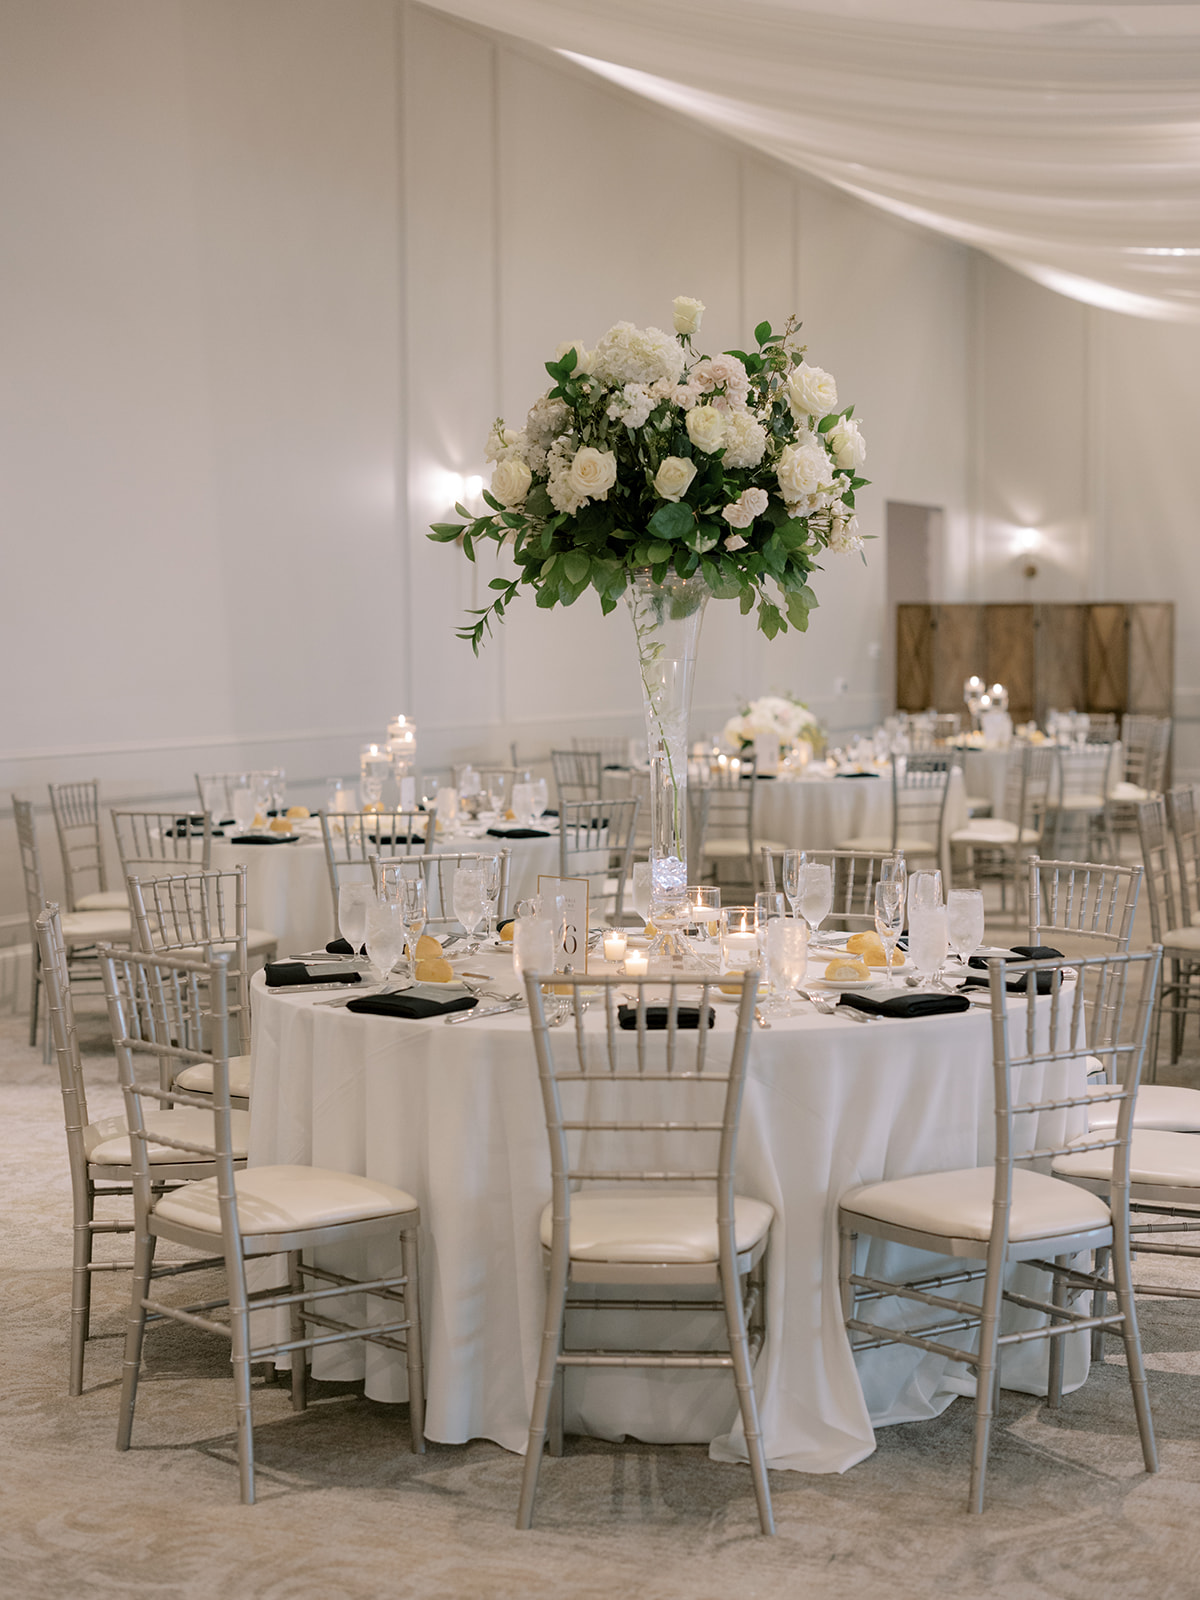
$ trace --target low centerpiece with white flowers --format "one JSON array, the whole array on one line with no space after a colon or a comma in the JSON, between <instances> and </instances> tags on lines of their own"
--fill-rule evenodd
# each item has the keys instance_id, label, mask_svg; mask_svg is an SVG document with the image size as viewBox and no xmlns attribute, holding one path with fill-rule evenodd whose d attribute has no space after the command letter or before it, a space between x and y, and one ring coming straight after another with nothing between
<instances>
[{"instance_id":1,"label":"low centerpiece with white flowers","mask_svg":"<svg viewBox=\"0 0 1200 1600\"><path fill-rule=\"evenodd\" d=\"M493 598L458 632L476 649L522 590L533 590L538 608L572 605L590 587L606 615L626 596L637 637L651 758L658 761L662 781L653 785L655 884L686 874L684 846L687 717L696 637L707 598L736 599L769 639L791 627L804 630L817 599L809 580L823 553L862 551L854 510L866 445L851 406L839 407L835 378L806 360L795 317L778 333L765 321L754 330L755 348L708 356L693 349L705 307L682 296L674 301L674 334L618 322L590 350L580 340L562 346L546 367L552 385L534 403L521 429L497 420L487 445L494 470L483 516L456 507L463 522L434 524L431 539L459 543L472 562L481 538L505 547L515 570L489 580Z\"/></svg>"},{"instance_id":2,"label":"low centerpiece with white flowers","mask_svg":"<svg viewBox=\"0 0 1200 1600\"><path fill-rule=\"evenodd\" d=\"M776 745L793 746L802 741L816 754L824 747L825 733L819 719L794 695L767 695L744 704L737 715L727 721L722 732L723 740L736 750L752 747L759 741L774 741Z\"/></svg>"}]
</instances>

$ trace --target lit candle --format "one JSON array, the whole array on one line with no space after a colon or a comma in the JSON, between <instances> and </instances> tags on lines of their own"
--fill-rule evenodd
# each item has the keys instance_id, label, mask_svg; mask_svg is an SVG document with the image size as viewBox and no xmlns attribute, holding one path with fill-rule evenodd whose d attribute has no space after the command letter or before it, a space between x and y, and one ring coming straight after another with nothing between
<instances>
[{"instance_id":1,"label":"lit candle","mask_svg":"<svg viewBox=\"0 0 1200 1600\"><path fill-rule=\"evenodd\" d=\"M605 932L604 939L604 952L606 961L616 963L626 959L627 937L623 931L617 930Z\"/></svg>"},{"instance_id":2,"label":"lit candle","mask_svg":"<svg viewBox=\"0 0 1200 1600\"><path fill-rule=\"evenodd\" d=\"M638 978L646 976L648 971L648 958L645 953L637 951L630 951L625 955L624 965L625 975L629 977Z\"/></svg>"}]
</instances>

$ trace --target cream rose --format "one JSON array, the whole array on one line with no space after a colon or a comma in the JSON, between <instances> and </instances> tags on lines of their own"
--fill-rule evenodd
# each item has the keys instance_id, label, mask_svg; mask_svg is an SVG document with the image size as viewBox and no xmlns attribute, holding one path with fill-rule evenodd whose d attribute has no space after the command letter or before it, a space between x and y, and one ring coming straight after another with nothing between
<instances>
[{"instance_id":1,"label":"cream rose","mask_svg":"<svg viewBox=\"0 0 1200 1600\"><path fill-rule=\"evenodd\" d=\"M828 431L827 440L835 462L838 467L854 470L865 464L866 446L857 422L850 418L842 418Z\"/></svg>"},{"instance_id":2,"label":"cream rose","mask_svg":"<svg viewBox=\"0 0 1200 1600\"><path fill-rule=\"evenodd\" d=\"M725 506L722 511L722 517L732 528L747 528L767 509L769 498L767 492L758 488L751 488L742 492L737 501Z\"/></svg>"},{"instance_id":3,"label":"cream rose","mask_svg":"<svg viewBox=\"0 0 1200 1600\"><path fill-rule=\"evenodd\" d=\"M492 477L491 494L505 507L511 508L522 505L532 484L532 474L525 462L518 457L510 456L497 465Z\"/></svg>"},{"instance_id":4,"label":"cream rose","mask_svg":"<svg viewBox=\"0 0 1200 1600\"><path fill-rule=\"evenodd\" d=\"M686 427L690 439L695 447L711 455L723 447L725 440L725 417L711 405L697 405L687 413Z\"/></svg>"},{"instance_id":5,"label":"cream rose","mask_svg":"<svg viewBox=\"0 0 1200 1600\"><path fill-rule=\"evenodd\" d=\"M584 446L577 451L571 463L567 476L567 484L573 494L593 500L605 500L608 490L615 484L617 477L616 456L611 452L602 452L590 446Z\"/></svg>"},{"instance_id":6,"label":"cream rose","mask_svg":"<svg viewBox=\"0 0 1200 1600\"><path fill-rule=\"evenodd\" d=\"M837 392L836 381L828 372L803 362L792 373L786 384L786 396L794 415L821 417L837 408Z\"/></svg>"},{"instance_id":7,"label":"cream rose","mask_svg":"<svg viewBox=\"0 0 1200 1600\"><path fill-rule=\"evenodd\" d=\"M663 460L653 481L655 490L664 500L676 502L682 498L693 481L697 470L694 462L687 458L669 456Z\"/></svg>"},{"instance_id":8,"label":"cream rose","mask_svg":"<svg viewBox=\"0 0 1200 1600\"><path fill-rule=\"evenodd\" d=\"M572 370L576 376L589 372L591 363L591 354L581 341L565 341L557 346L555 353L555 361L560 363L570 350L574 349L577 357L576 364Z\"/></svg>"},{"instance_id":9,"label":"cream rose","mask_svg":"<svg viewBox=\"0 0 1200 1600\"><path fill-rule=\"evenodd\" d=\"M673 307L674 328L678 335L689 337L700 330L703 314L706 308L704 304L696 299L683 296L674 298Z\"/></svg>"},{"instance_id":10,"label":"cream rose","mask_svg":"<svg viewBox=\"0 0 1200 1600\"><path fill-rule=\"evenodd\" d=\"M781 454L776 470L778 480L785 502L790 506L804 503L811 497L828 490L832 485L832 469L824 448L812 437L801 443L787 446Z\"/></svg>"}]
</instances>

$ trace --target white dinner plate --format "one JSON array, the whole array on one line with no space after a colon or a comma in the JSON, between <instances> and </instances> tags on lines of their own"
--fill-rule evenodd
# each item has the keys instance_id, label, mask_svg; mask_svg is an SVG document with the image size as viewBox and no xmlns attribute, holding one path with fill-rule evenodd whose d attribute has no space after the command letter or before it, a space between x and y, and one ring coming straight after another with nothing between
<instances>
[{"instance_id":1,"label":"white dinner plate","mask_svg":"<svg viewBox=\"0 0 1200 1600\"><path fill-rule=\"evenodd\" d=\"M837 980L827 979L823 977L807 979L805 985L833 991L846 991L865 990L877 984L880 980L872 976L864 979L846 980Z\"/></svg>"}]
</instances>

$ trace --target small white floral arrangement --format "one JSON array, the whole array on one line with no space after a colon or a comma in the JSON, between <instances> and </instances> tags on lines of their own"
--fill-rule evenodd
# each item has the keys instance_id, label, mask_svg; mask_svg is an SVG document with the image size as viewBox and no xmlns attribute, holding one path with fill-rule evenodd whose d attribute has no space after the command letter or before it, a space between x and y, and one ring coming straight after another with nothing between
<instances>
[{"instance_id":1,"label":"small white floral arrangement","mask_svg":"<svg viewBox=\"0 0 1200 1600\"><path fill-rule=\"evenodd\" d=\"M691 347L705 308L697 299L674 300L674 334L618 322L589 350L580 341L564 344L546 367L553 385L535 402L520 430L498 419L488 440L487 459L495 464L484 516L474 517L460 504L456 509L465 522L433 525L430 539L460 543L471 561L481 537L510 547L518 574L490 580L495 598L458 632L476 649L522 588L533 588L539 608L573 604L590 586L606 614L615 608L633 571L649 569L655 582L703 575L715 597L738 599L744 614L756 608L758 626L769 639L790 626L803 630L817 599L808 581L823 551L863 553L854 508L866 446L851 406L839 409L835 378L805 360L795 317L777 334L766 321L755 327L756 349L698 356Z\"/></svg>"},{"instance_id":2,"label":"small white floral arrangement","mask_svg":"<svg viewBox=\"0 0 1200 1600\"><path fill-rule=\"evenodd\" d=\"M792 695L778 696L767 695L742 706L741 712L726 723L721 736L734 749L751 745L758 738L777 737L782 744L790 744L802 739L818 751L823 746L825 735L819 719L800 701Z\"/></svg>"}]
</instances>

